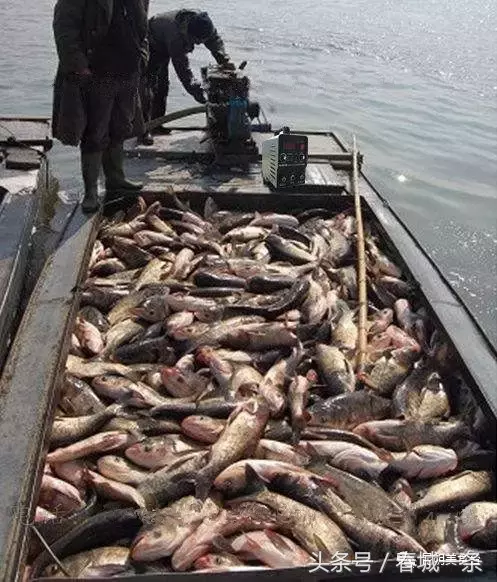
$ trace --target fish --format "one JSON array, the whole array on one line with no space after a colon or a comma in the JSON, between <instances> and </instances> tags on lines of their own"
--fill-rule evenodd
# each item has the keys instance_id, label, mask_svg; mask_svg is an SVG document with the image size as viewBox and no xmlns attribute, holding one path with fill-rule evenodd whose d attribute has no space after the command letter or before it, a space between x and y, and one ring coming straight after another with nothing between
<instances>
[{"instance_id":1,"label":"fish","mask_svg":"<svg viewBox=\"0 0 497 582\"><path fill-rule=\"evenodd\" d=\"M270 234L266 237L265 241L269 248L272 254L296 264L311 263L316 260L316 256L298 246L298 243L292 242L287 240L282 237L275 234Z\"/></svg>"},{"instance_id":2,"label":"fish","mask_svg":"<svg viewBox=\"0 0 497 582\"><path fill-rule=\"evenodd\" d=\"M392 462L391 460L389 466L398 471L408 480L421 480L437 478L452 473L458 466L459 462L457 453L454 450L432 445L420 445L405 453L394 453Z\"/></svg>"},{"instance_id":3,"label":"fish","mask_svg":"<svg viewBox=\"0 0 497 582\"><path fill-rule=\"evenodd\" d=\"M169 314L169 307L166 300L167 294L162 294L158 295L154 295L146 299L139 307L131 308L130 312L133 316L137 317L146 322L151 323L155 323L165 321Z\"/></svg>"},{"instance_id":4,"label":"fish","mask_svg":"<svg viewBox=\"0 0 497 582\"><path fill-rule=\"evenodd\" d=\"M79 310L78 316L84 320L87 321L97 328L101 333L106 333L109 328L109 323L106 318L104 314L95 307L90 306L86 306Z\"/></svg>"},{"instance_id":5,"label":"fish","mask_svg":"<svg viewBox=\"0 0 497 582\"><path fill-rule=\"evenodd\" d=\"M254 399L240 404L239 408L231 415L225 428L216 442L212 445L206 465L196 473L194 477L197 496L202 499L206 498L208 492L214 480L224 469L245 456L251 456L255 451L259 442L262 437L269 418L269 408L265 403Z\"/></svg>"},{"instance_id":6,"label":"fish","mask_svg":"<svg viewBox=\"0 0 497 582\"><path fill-rule=\"evenodd\" d=\"M92 378L109 374L114 374L123 376L131 379L136 378L137 375L135 371L131 368L118 363L103 361L89 361L75 356L69 355L66 362L66 368L69 373L70 374L79 378Z\"/></svg>"},{"instance_id":7,"label":"fish","mask_svg":"<svg viewBox=\"0 0 497 582\"><path fill-rule=\"evenodd\" d=\"M309 289L305 300L301 308L304 321L310 324L315 324L321 322L328 310L328 305L326 296L321 285L310 277L309 282Z\"/></svg>"},{"instance_id":8,"label":"fish","mask_svg":"<svg viewBox=\"0 0 497 582\"><path fill-rule=\"evenodd\" d=\"M316 347L316 360L319 371L326 383L327 389L330 396L351 392L355 390L355 379L352 367L350 363L342 352L336 347L323 344L318 344Z\"/></svg>"},{"instance_id":9,"label":"fish","mask_svg":"<svg viewBox=\"0 0 497 582\"><path fill-rule=\"evenodd\" d=\"M120 260L116 258L109 258L98 261L91 269L91 275L104 277L112 274L119 273L126 270L127 268L126 264Z\"/></svg>"},{"instance_id":10,"label":"fish","mask_svg":"<svg viewBox=\"0 0 497 582\"><path fill-rule=\"evenodd\" d=\"M216 443L226 426L226 421L222 419L217 419L206 416L196 415L184 418L181 424L181 429L185 436L202 443L211 444Z\"/></svg>"},{"instance_id":11,"label":"fish","mask_svg":"<svg viewBox=\"0 0 497 582\"><path fill-rule=\"evenodd\" d=\"M418 350L410 347L392 351L390 357L381 357L375 364L372 370L366 375L362 375L360 379L364 382L366 386L376 391L383 396L390 396L398 385L406 379L410 372L413 364L417 359L419 354Z\"/></svg>"},{"instance_id":12,"label":"fish","mask_svg":"<svg viewBox=\"0 0 497 582\"><path fill-rule=\"evenodd\" d=\"M325 514L337 524L345 534L357 544L369 550L377 558L384 557L389 552L422 552L425 550L414 537L403 531L374 522L369 521L363 515L357 515L353 508L332 491L326 479L321 479L317 477L310 477L306 474L291 475L287 474L277 477L272 484L284 493L296 500Z\"/></svg>"},{"instance_id":13,"label":"fish","mask_svg":"<svg viewBox=\"0 0 497 582\"><path fill-rule=\"evenodd\" d=\"M301 441L299 445L301 449L308 453L310 458L318 456L325 460L328 464L366 480L377 480L380 476L389 466L388 458L391 456L387 453L379 455L375 452L355 444L341 441Z\"/></svg>"},{"instance_id":14,"label":"fish","mask_svg":"<svg viewBox=\"0 0 497 582\"><path fill-rule=\"evenodd\" d=\"M232 394L252 395L258 393L259 386L263 380L263 376L254 367L247 365L242 365L235 367L231 378L231 390ZM217 356L223 358L219 351Z\"/></svg>"},{"instance_id":15,"label":"fish","mask_svg":"<svg viewBox=\"0 0 497 582\"><path fill-rule=\"evenodd\" d=\"M449 508L456 508L467 503L484 499L486 495L490 494L494 485L494 477L492 473L487 471L465 471L461 473L444 479L428 488L421 498L414 502L412 506L412 511L418 515L427 513L431 511L439 510Z\"/></svg>"},{"instance_id":16,"label":"fish","mask_svg":"<svg viewBox=\"0 0 497 582\"><path fill-rule=\"evenodd\" d=\"M232 464L218 475L214 482L215 489L221 492L225 497L233 497L241 493L246 489L250 482L247 478L247 466L250 466L260 479L268 483L275 479L279 475L284 474L305 473L311 475L305 468L286 462L271 460L245 459Z\"/></svg>"},{"instance_id":17,"label":"fish","mask_svg":"<svg viewBox=\"0 0 497 582\"><path fill-rule=\"evenodd\" d=\"M145 327L144 325L130 319L126 319L114 325L113 325L106 335L105 340L105 349L103 355L105 356L111 354L120 346L127 343L140 333L144 331Z\"/></svg>"},{"instance_id":18,"label":"fish","mask_svg":"<svg viewBox=\"0 0 497 582\"><path fill-rule=\"evenodd\" d=\"M449 513L431 513L427 516L422 518L418 524L417 533L418 538L427 551L442 554L458 553L468 549L461 547L463 545L456 534L456 526L452 523L456 524L457 515Z\"/></svg>"},{"instance_id":19,"label":"fish","mask_svg":"<svg viewBox=\"0 0 497 582\"><path fill-rule=\"evenodd\" d=\"M51 466L55 475L60 479L74 486L82 495L86 494L87 485L85 481L84 474L87 467L86 461L79 459L73 461L69 461L62 463L52 463Z\"/></svg>"},{"instance_id":20,"label":"fish","mask_svg":"<svg viewBox=\"0 0 497 582\"><path fill-rule=\"evenodd\" d=\"M413 529L410 515L403 507L390 498L386 492L381 488L345 471L321 462L313 462L305 468L310 471L325 479L336 495L353 508L355 514L371 522L387 527L409 532Z\"/></svg>"},{"instance_id":21,"label":"fish","mask_svg":"<svg viewBox=\"0 0 497 582\"><path fill-rule=\"evenodd\" d=\"M57 578L66 578L66 574L73 578L84 578L88 577L88 571L90 573L99 567L126 567L129 559L129 549L119 546L113 547L104 547L93 549L64 559L60 562L63 570L57 565L53 564L47 567L44 573L44 577Z\"/></svg>"},{"instance_id":22,"label":"fish","mask_svg":"<svg viewBox=\"0 0 497 582\"><path fill-rule=\"evenodd\" d=\"M206 518L213 518L219 514L221 509L218 504L213 498L209 497L203 502L192 496L187 496L171 504L166 508L153 512L147 519L144 527L133 540L130 550L130 556L133 561L140 562L151 562L171 556Z\"/></svg>"},{"instance_id":23,"label":"fish","mask_svg":"<svg viewBox=\"0 0 497 582\"><path fill-rule=\"evenodd\" d=\"M171 346L168 337L157 337L155 338L145 339L128 344L115 349L112 357L114 361L128 365L142 363L158 363L166 365L173 365L176 361L175 349Z\"/></svg>"},{"instance_id":24,"label":"fish","mask_svg":"<svg viewBox=\"0 0 497 582\"><path fill-rule=\"evenodd\" d=\"M469 437L469 428L460 420L453 420L445 422L424 422L393 420L384 420L367 422L356 427L353 432L365 438L378 446L383 447L395 452L401 452L420 445L432 445L444 447L450 447L456 440Z\"/></svg>"},{"instance_id":25,"label":"fish","mask_svg":"<svg viewBox=\"0 0 497 582\"><path fill-rule=\"evenodd\" d=\"M292 377L299 363L303 356L303 349L301 344L293 349L291 355L288 359L283 359L273 365L263 378L258 387L258 392L262 398L264 398L269 408L270 413L273 418L279 417L283 412L288 403L284 391L284 387L286 383L286 379Z\"/></svg>"},{"instance_id":26,"label":"fish","mask_svg":"<svg viewBox=\"0 0 497 582\"><path fill-rule=\"evenodd\" d=\"M247 467L247 480L252 484L252 491L243 496L228 502L228 506L234 507L248 501L257 503L276 512L278 523L278 530L285 535L290 535L305 550L311 555L317 555L321 552L322 559L328 560L339 551L346 556L351 556L352 550L346 538L340 529L329 517L314 509L278 493L268 490L265 485L251 469Z\"/></svg>"},{"instance_id":27,"label":"fish","mask_svg":"<svg viewBox=\"0 0 497 582\"><path fill-rule=\"evenodd\" d=\"M319 402L310 407L308 410L309 419L307 423L311 428L313 425L320 426L326 426L337 429L351 430L363 423L373 420L382 420L388 417L391 411L391 401L375 394L362 391L358 391L338 395Z\"/></svg>"},{"instance_id":28,"label":"fish","mask_svg":"<svg viewBox=\"0 0 497 582\"><path fill-rule=\"evenodd\" d=\"M147 473L131 463L126 459L120 456L110 455L106 455L97 459L97 465L98 471L102 476L124 484L137 485L143 481L147 477Z\"/></svg>"},{"instance_id":29,"label":"fish","mask_svg":"<svg viewBox=\"0 0 497 582\"><path fill-rule=\"evenodd\" d=\"M85 507L85 501L79 490L72 485L60 479L44 473L42 480L39 493L38 504L58 517L63 516L77 512Z\"/></svg>"},{"instance_id":30,"label":"fish","mask_svg":"<svg viewBox=\"0 0 497 582\"><path fill-rule=\"evenodd\" d=\"M126 432L114 431L103 433L98 433L92 436L65 447L58 448L47 454L47 462L51 464L56 463L62 463L86 457L92 454L96 454L125 448L130 446L136 442L140 437Z\"/></svg>"},{"instance_id":31,"label":"fish","mask_svg":"<svg viewBox=\"0 0 497 582\"><path fill-rule=\"evenodd\" d=\"M85 477L87 481L96 491L101 498L113 500L122 501L126 503L135 505L142 508L145 507L145 502L142 496L138 493L136 489L130 485L118 481L114 481L108 478L103 477L98 473L90 470L86 470Z\"/></svg>"},{"instance_id":32,"label":"fish","mask_svg":"<svg viewBox=\"0 0 497 582\"><path fill-rule=\"evenodd\" d=\"M296 465L305 466L310 460L310 455L302 448L277 441L273 441L266 439L261 439L255 452L254 456L258 459L263 459L279 461L290 463Z\"/></svg>"},{"instance_id":33,"label":"fish","mask_svg":"<svg viewBox=\"0 0 497 582\"><path fill-rule=\"evenodd\" d=\"M230 542L230 546L235 554L240 554L249 559L261 562L272 568L280 568L301 567L312 564L315 560L305 550L288 538L271 530L265 530L246 533L241 534Z\"/></svg>"},{"instance_id":34,"label":"fish","mask_svg":"<svg viewBox=\"0 0 497 582\"><path fill-rule=\"evenodd\" d=\"M385 332L392 323L394 319L394 312L391 308L386 308L375 313L369 322L368 329L368 335L371 337Z\"/></svg>"},{"instance_id":35,"label":"fish","mask_svg":"<svg viewBox=\"0 0 497 582\"><path fill-rule=\"evenodd\" d=\"M441 381L440 375L436 372L429 376L425 387L421 390L419 407L414 418L423 421L428 421L436 419L444 419L450 417L451 409L448 395Z\"/></svg>"},{"instance_id":36,"label":"fish","mask_svg":"<svg viewBox=\"0 0 497 582\"><path fill-rule=\"evenodd\" d=\"M333 330L332 337L334 346L346 352L352 352L356 349L358 337L358 329L354 321L354 312L350 311L344 313Z\"/></svg>"},{"instance_id":37,"label":"fish","mask_svg":"<svg viewBox=\"0 0 497 582\"><path fill-rule=\"evenodd\" d=\"M196 397L205 391L209 382L208 378L193 373L187 374L182 373L177 367L165 367L160 371L162 384L170 395L176 398L181 398Z\"/></svg>"},{"instance_id":38,"label":"fish","mask_svg":"<svg viewBox=\"0 0 497 582\"><path fill-rule=\"evenodd\" d=\"M199 451L202 447L197 443L185 439L180 435L163 435L155 437L150 437L140 442L134 444L125 450L125 457L131 461L137 466L154 471L174 464L179 458L187 453Z\"/></svg>"},{"instance_id":39,"label":"fish","mask_svg":"<svg viewBox=\"0 0 497 582\"><path fill-rule=\"evenodd\" d=\"M493 550L497 549L497 503L485 501L468 504L460 513L457 525L457 532L463 542L473 547Z\"/></svg>"},{"instance_id":40,"label":"fish","mask_svg":"<svg viewBox=\"0 0 497 582\"><path fill-rule=\"evenodd\" d=\"M273 511L267 507L257 504L246 503L229 510L223 509L218 515L211 517L206 517L193 534L188 537L174 553L172 557L172 565L175 571L183 572L189 569L194 562L203 555L213 549L215 540L220 536L225 537L243 531L258 530L268 528L274 528L276 524L276 518Z\"/></svg>"},{"instance_id":41,"label":"fish","mask_svg":"<svg viewBox=\"0 0 497 582\"><path fill-rule=\"evenodd\" d=\"M137 489L144 498L147 510L153 510L164 507L169 503L186 496L192 495L195 491L195 483L192 478L192 474L199 471L206 464L206 453L202 452L195 452L190 454L181 456L173 467L166 467L155 472L138 485Z\"/></svg>"},{"instance_id":42,"label":"fish","mask_svg":"<svg viewBox=\"0 0 497 582\"><path fill-rule=\"evenodd\" d=\"M294 439L297 443L300 439L300 436L308 420L308 416L306 410L308 399L308 393L312 386L317 380L317 376L312 370L312 374L308 373L307 377L301 376L296 376L292 381L288 389L288 398L290 406L290 413Z\"/></svg>"},{"instance_id":43,"label":"fish","mask_svg":"<svg viewBox=\"0 0 497 582\"><path fill-rule=\"evenodd\" d=\"M93 391L89 385L81 379L66 372L63 378L60 401L59 405L66 414L70 416L80 416L91 415L99 412L103 412L106 408L104 404Z\"/></svg>"},{"instance_id":44,"label":"fish","mask_svg":"<svg viewBox=\"0 0 497 582\"><path fill-rule=\"evenodd\" d=\"M426 361L420 360L414 364L412 372L394 389L392 398L394 418L403 419L415 419L418 413L421 397L421 392L433 372L432 366L427 365Z\"/></svg>"},{"instance_id":45,"label":"fish","mask_svg":"<svg viewBox=\"0 0 497 582\"><path fill-rule=\"evenodd\" d=\"M111 326L114 326L122 321L130 318L133 309L139 306L150 297L156 295L161 291L165 292L169 288L165 285L156 284L158 285L149 285L142 289L128 293L120 301L119 300L108 314L107 318Z\"/></svg>"},{"instance_id":46,"label":"fish","mask_svg":"<svg viewBox=\"0 0 497 582\"><path fill-rule=\"evenodd\" d=\"M65 446L90 436L99 430L106 422L120 411L121 407L118 405L111 405L104 410L93 415L78 417L69 417L55 418L50 438L50 447L55 448Z\"/></svg>"},{"instance_id":47,"label":"fish","mask_svg":"<svg viewBox=\"0 0 497 582\"><path fill-rule=\"evenodd\" d=\"M117 236L113 236L111 247L117 257L121 259L130 268L141 268L146 266L148 262L152 260L153 256L145 250L140 248L135 242L123 237Z\"/></svg>"},{"instance_id":48,"label":"fish","mask_svg":"<svg viewBox=\"0 0 497 582\"><path fill-rule=\"evenodd\" d=\"M196 560L193 565L194 570L198 571L213 572L233 571L233 568L244 568L244 563L235 556L225 552L223 553L209 553L205 554Z\"/></svg>"},{"instance_id":49,"label":"fish","mask_svg":"<svg viewBox=\"0 0 497 582\"><path fill-rule=\"evenodd\" d=\"M81 347L92 355L98 355L104 348L104 342L100 331L91 323L78 316L76 319L74 333L79 341Z\"/></svg>"},{"instance_id":50,"label":"fish","mask_svg":"<svg viewBox=\"0 0 497 582\"><path fill-rule=\"evenodd\" d=\"M103 312L107 312L125 298L129 295L129 291L130 290L116 287L100 288L94 285L83 290L81 297L81 307L95 307Z\"/></svg>"}]
</instances>

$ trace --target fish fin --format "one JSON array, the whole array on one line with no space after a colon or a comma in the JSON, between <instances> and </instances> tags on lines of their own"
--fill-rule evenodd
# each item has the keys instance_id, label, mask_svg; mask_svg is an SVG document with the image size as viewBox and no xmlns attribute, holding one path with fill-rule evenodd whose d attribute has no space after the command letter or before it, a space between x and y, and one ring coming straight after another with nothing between
<instances>
[{"instance_id":1,"label":"fish fin","mask_svg":"<svg viewBox=\"0 0 497 582\"><path fill-rule=\"evenodd\" d=\"M277 549L283 553L293 552L294 548L289 545L284 537L270 529L265 529L264 532L269 539L274 545Z\"/></svg>"},{"instance_id":2,"label":"fish fin","mask_svg":"<svg viewBox=\"0 0 497 582\"><path fill-rule=\"evenodd\" d=\"M402 473L390 465L383 469L380 473L376 479L379 486L385 490L389 490L390 488L396 481L402 477Z\"/></svg>"},{"instance_id":3,"label":"fish fin","mask_svg":"<svg viewBox=\"0 0 497 582\"><path fill-rule=\"evenodd\" d=\"M212 547L221 552L233 553L233 549L231 544L225 537L220 534L218 534L213 537L212 542Z\"/></svg>"},{"instance_id":4,"label":"fish fin","mask_svg":"<svg viewBox=\"0 0 497 582\"><path fill-rule=\"evenodd\" d=\"M205 501L209 495L213 483L213 479L208 475L206 475L201 469L196 475L194 479L195 483L195 497L201 501Z\"/></svg>"},{"instance_id":5,"label":"fish fin","mask_svg":"<svg viewBox=\"0 0 497 582\"><path fill-rule=\"evenodd\" d=\"M146 435L135 429L129 429L125 431L137 441L135 442L141 442L145 440L147 438Z\"/></svg>"},{"instance_id":6,"label":"fish fin","mask_svg":"<svg viewBox=\"0 0 497 582\"><path fill-rule=\"evenodd\" d=\"M205 203L204 208L204 219L209 220L215 212L216 213L219 209L219 208L212 197L208 197Z\"/></svg>"},{"instance_id":7,"label":"fish fin","mask_svg":"<svg viewBox=\"0 0 497 582\"><path fill-rule=\"evenodd\" d=\"M305 445L299 445L295 448L306 454L309 458L309 464L316 462L322 462L323 458L318 452L313 445L306 441Z\"/></svg>"},{"instance_id":8,"label":"fish fin","mask_svg":"<svg viewBox=\"0 0 497 582\"><path fill-rule=\"evenodd\" d=\"M245 467L245 478L247 485L245 491L250 494L255 494L267 490L267 483L248 462Z\"/></svg>"},{"instance_id":9,"label":"fish fin","mask_svg":"<svg viewBox=\"0 0 497 582\"><path fill-rule=\"evenodd\" d=\"M313 535L314 539L314 543L315 543L318 549L318 552L322 554L323 558L330 556L330 552L328 548L322 539L319 535L314 533Z\"/></svg>"}]
</instances>

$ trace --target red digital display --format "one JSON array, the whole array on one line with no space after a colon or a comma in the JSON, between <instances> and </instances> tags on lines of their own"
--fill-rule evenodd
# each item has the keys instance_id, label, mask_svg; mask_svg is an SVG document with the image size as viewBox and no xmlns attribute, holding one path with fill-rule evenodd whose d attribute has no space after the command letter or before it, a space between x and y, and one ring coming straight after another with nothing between
<instances>
[{"instance_id":1,"label":"red digital display","mask_svg":"<svg viewBox=\"0 0 497 582\"><path fill-rule=\"evenodd\" d=\"M285 147L286 150L290 151L294 151L296 148L296 143L294 142L286 142Z\"/></svg>"},{"instance_id":2,"label":"red digital display","mask_svg":"<svg viewBox=\"0 0 497 582\"><path fill-rule=\"evenodd\" d=\"M301 151L305 151L305 143L301 143L300 145L300 149Z\"/></svg>"}]
</instances>

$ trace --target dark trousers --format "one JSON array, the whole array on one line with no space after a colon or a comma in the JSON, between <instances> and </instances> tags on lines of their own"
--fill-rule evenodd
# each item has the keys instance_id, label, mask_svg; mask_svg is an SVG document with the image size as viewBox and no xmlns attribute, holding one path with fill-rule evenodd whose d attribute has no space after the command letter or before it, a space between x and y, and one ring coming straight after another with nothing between
<instances>
[{"instance_id":1,"label":"dark trousers","mask_svg":"<svg viewBox=\"0 0 497 582\"><path fill-rule=\"evenodd\" d=\"M156 119L166 114L167 100L169 89L169 56L155 54L151 53L147 70L141 82L141 94L143 113L145 122Z\"/></svg>"},{"instance_id":2,"label":"dark trousers","mask_svg":"<svg viewBox=\"0 0 497 582\"><path fill-rule=\"evenodd\" d=\"M81 143L81 151L87 153L104 151L109 148L120 144L133 135L134 122L137 112L137 100L139 76L136 74L129 78L105 77L91 77L84 91L85 99L86 126Z\"/></svg>"}]
</instances>

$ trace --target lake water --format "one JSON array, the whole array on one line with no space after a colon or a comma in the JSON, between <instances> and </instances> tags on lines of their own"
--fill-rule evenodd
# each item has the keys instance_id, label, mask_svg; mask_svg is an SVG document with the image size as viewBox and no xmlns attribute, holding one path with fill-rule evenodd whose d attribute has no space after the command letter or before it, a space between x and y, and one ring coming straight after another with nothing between
<instances>
[{"instance_id":1,"label":"lake water","mask_svg":"<svg viewBox=\"0 0 497 582\"><path fill-rule=\"evenodd\" d=\"M497 344L497 1L493 0L317 0L311 3L294 0L254 0L250 2L200 1L195 6L208 10L235 61L249 60L248 72L252 80L252 97L260 101L274 127L285 124L293 128L333 129L349 141L352 133L356 133L368 175L402 216L485 329L493 344ZM45 115L51 111L51 85L56 63L51 27L53 0L27 0L23 3L0 0L0 114ZM74 148L54 148L65 189L78 189L78 176L73 170L77 152ZM192 103L172 73L171 111ZM179 7L164 0L151 0L151 14ZM191 60L197 70L210 56L200 47Z\"/></svg>"}]
</instances>

